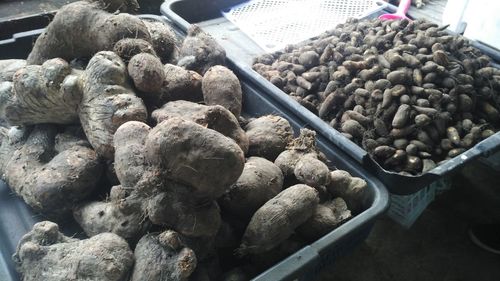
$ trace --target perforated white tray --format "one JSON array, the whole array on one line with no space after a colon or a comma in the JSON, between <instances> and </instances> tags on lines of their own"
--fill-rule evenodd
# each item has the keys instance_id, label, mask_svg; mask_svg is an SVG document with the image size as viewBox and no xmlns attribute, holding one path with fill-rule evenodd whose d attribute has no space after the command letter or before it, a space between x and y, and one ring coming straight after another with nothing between
<instances>
[{"instance_id":1,"label":"perforated white tray","mask_svg":"<svg viewBox=\"0 0 500 281\"><path fill-rule=\"evenodd\" d=\"M238 27L262 48L266 51L270 52L284 48L288 44L294 44L315 36L325 31L333 28L338 24L344 22L349 18L362 18L378 11L385 7L385 2L378 0L253 0L246 3L238 5L223 13L226 18Z\"/></svg>"}]
</instances>

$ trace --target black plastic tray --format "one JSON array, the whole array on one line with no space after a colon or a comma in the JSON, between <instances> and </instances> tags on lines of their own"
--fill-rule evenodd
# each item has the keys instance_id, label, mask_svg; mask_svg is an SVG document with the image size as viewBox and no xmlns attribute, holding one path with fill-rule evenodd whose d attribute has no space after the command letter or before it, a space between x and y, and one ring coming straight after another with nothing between
<instances>
[{"instance_id":1,"label":"black plastic tray","mask_svg":"<svg viewBox=\"0 0 500 281\"><path fill-rule=\"evenodd\" d=\"M387 187L391 193L401 195L412 194L434 182L440 178L464 165L468 162L481 156L486 157L500 149L500 132L477 144L473 147L460 155L419 176L405 176L384 169L370 157L366 151L343 135L317 116L302 106L251 68L253 58L265 52L231 23L211 9L209 14L205 10L197 8L197 1L189 0L168 0L161 6L161 12L176 24L179 28L186 31L190 25L195 23L199 25L206 31L215 37L226 50L229 63L239 76L244 77L249 81L260 91L264 92L267 96L295 113L311 127L321 134L337 147L346 152L359 163L374 173ZM495 59L500 59L500 52L478 42L474 42L474 45ZM392 12L395 6L388 6L387 11Z\"/></svg>"},{"instance_id":2,"label":"black plastic tray","mask_svg":"<svg viewBox=\"0 0 500 281\"><path fill-rule=\"evenodd\" d=\"M330 265L339 257L349 252L354 247L366 239L371 230L376 219L385 212L388 207L389 201L388 193L384 185L343 152L330 146L325 138L318 136L318 148L329 158L331 166L349 171L353 176L364 178L368 184L368 191L363 202L364 211L322 238L302 249L258 276L253 280L294 280L298 278L302 280L311 280L316 273L322 268ZM11 257L21 236L30 230L33 224L41 219L25 204L18 197L14 196L6 185L0 180L0 281L15 281L19 278L13 266ZM268 114L280 115L288 119L296 132L308 125L287 108L269 99L250 85L245 77L241 77L243 93L244 114L248 116L260 116ZM33 41L44 29L39 29L15 34L8 40L0 41L0 59L15 58L25 58L31 50ZM62 231L69 235L78 231L72 226L66 227L62 226ZM166 18L144 14L143 18L166 20Z\"/></svg>"}]
</instances>

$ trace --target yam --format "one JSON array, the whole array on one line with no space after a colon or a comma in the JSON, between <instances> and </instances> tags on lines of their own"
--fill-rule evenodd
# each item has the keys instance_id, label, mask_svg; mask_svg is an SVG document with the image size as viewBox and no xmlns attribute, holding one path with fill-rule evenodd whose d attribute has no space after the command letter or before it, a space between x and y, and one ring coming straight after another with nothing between
<instances>
[{"instance_id":1,"label":"yam","mask_svg":"<svg viewBox=\"0 0 500 281\"><path fill-rule=\"evenodd\" d=\"M265 158L273 162L279 154L284 150L293 137L293 131L287 120L279 116L268 115L260 117L250 122L244 127L249 140L249 145L248 156L257 156Z\"/></svg>"},{"instance_id":2,"label":"yam","mask_svg":"<svg viewBox=\"0 0 500 281\"><path fill-rule=\"evenodd\" d=\"M271 250L289 237L298 226L302 224L310 218L319 202L318 193L314 188L302 184L298 184L288 188L281 192L275 197L264 204L253 216L244 233L241 244L238 250L239 255L256 254Z\"/></svg>"},{"instance_id":3,"label":"yam","mask_svg":"<svg viewBox=\"0 0 500 281\"><path fill-rule=\"evenodd\" d=\"M231 214L244 219L250 219L257 210L269 200L277 195L283 189L283 175L280 169L271 162L263 158L257 157L251 157L246 160L245 166L241 175L235 184L231 186L228 192L223 195L219 202L223 210Z\"/></svg>"},{"instance_id":4,"label":"yam","mask_svg":"<svg viewBox=\"0 0 500 281\"><path fill-rule=\"evenodd\" d=\"M139 241L134 252L135 262L130 281L137 281L141 280L156 281L170 280L175 281L187 281L196 268L197 263L197 259L193 250L185 246L178 235L175 231L168 230L161 233L150 233L142 237Z\"/></svg>"},{"instance_id":5,"label":"yam","mask_svg":"<svg viewBox=\"0 0 500 281\"><path fill-rule=\"evenodd\" d=\"M242 106L242 93L241 86L238 79L232 71L223 66L218 65L210 68L203 77L202 84L202 88L204 100L207 105L220 105L224 107L234 114L237 119L240 115Z\"/></svg>"},{"instance_id":6,"label":"yam","mask_svg":"<svg viewBox=\"0 0 500 281\"><path fill-rule=\"evenodd\" d=\"M78 280L101 281L121 281L127 277L134 263L134 258L127 242L115 234L109 233L100 234L85 240L80 240L64 236L59 231L57 224L48 221L44 221L34 225L32 230L21 238L13 258L17 268L23 277L23 281L36 281L40 280L63 281L74 279Z\"/></svg>"}]
</instances>

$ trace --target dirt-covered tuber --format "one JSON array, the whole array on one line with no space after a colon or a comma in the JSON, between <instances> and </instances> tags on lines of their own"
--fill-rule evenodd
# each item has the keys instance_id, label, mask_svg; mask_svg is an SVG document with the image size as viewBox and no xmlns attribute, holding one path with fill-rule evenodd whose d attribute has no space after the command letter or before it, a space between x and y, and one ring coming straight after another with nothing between
<instances>
[{"instance_id":1,"label":"dirt-covered tuber","mask_svg":"<svg viewBox=\"0 0 500 281\"><path fill-rule=\"evenodd\" d=\"M32 230L21 238L13 258L18 270L21 274L23 281L51 280L56 281L77 280L100 281L122 281L127 277L134 263L133 254L126 241L117 235L110 233L103 233L84 240L80 240L64 236L60 232L57 224L48 221L44 221L34 225Z\"/></svg>"},{"instance_id":2,"label":"dirt-covered tuber","mask_svg":"<svg viewBox=\"0 0 500 281\"><path fill-rule=\"evenodd\" d=\"M22 197L26 203L36 210L49 216L59 218L69 215L74 205L85 199L97 186L103 166L100 162L96 153L78 131L70 128L65 132L60 130L54 125L44 124L46 125L38 125L33 128L20 129L12 127L3 138L0 150L0 174L13 191Z\"/></svg>"},{"instance_id":3,"label":"dirt-covered tuber","mask_svg":"<svg viewBox=\"0 0 500 281\"><path fill-rule=\"evenodd\" d=\"M161 233L151 233L144 236L139 241L134 252L135 262L132 275L129 281L137 281L141 280L154 281L172 280L173 281L186 281L196 268L197 262L196 256L192 249L186 247L179 236L175 231L168 230Z\"/></svg>"},{"instance_id":4,"label":"dirt-covered tuber","mask_svg":"<svg viewBox=\"0 0 500 281\"><path fill-rule=\"evenodd\" d=\"M309 219L312 215L319 201L318 192L313 188L302 184L298 184L284 190L275 197L264 204L253 216L245 231L240 247L238 251L241 255L261 253L270 250L291 236L295 229Z\"/></svg>"},{"instance_id":5,"label":"dirt-covered tuber","mask_svg":"<svg viewBox=\"0 0 500 281\"><path fill-rule=\"evenodd\" d=\"M202 75L204 75L210 67L217 65L224 65L226 56L225 50L217 43L213 37L206 33L198 26L192 25L189 29L186 39L183 42L179 52L179 57L177 65L185 68L186 69L195 71Z\"/></svg>"}]
</instances>

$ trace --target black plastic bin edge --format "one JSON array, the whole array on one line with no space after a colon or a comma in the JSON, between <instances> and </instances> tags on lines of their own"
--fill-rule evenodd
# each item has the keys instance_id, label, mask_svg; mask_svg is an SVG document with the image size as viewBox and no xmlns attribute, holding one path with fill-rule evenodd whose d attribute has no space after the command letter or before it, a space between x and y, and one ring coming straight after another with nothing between
<instances>
[{"instance_id":1,"label":"black plastic bin edge","mask_svg":"<svg viewBox=\"0 0 500 281\"><path fill-rule=\"evenodd\" d=\"M332 264L337 258L346 254L354 247L366 239L370 232L377 218L383 214L389 206L389 193L382 183L365 170L343 152L332 148L324 138L318 135L318 148L331 158L338 159L338 167L349 171L355 176L362 177L367 181L369 194L367 199L370 203L367 209L330 233L313 243L303 248L258 276L254 280L294 280L298 278L302 280L309 280L318 273L320 269ZM7 274L0 276L2 281L18 281L18 275L12 267L11 255L14 251L18 241L23 234L30 230L33 224L40 220L40 216L34 215L29 207L19 198L12 194L4 182L0 181L0 242L0 274ZM289 119L295 130L304 126L294 113L274 102L250 85L246 79L241 77L242 87L245 94L243 102L246 110L250 109L256 115L269 114L273 113L285 116ZM0 41L0 51L6 51L5 46L21 42L26 43L30 42L44 30L39 29L15 34L11 39ZM141 15L142 18L171 22L167 18L154 15ZM25 51L20 47L19 52Z\"/></svg>"},{"instance_id":2,"label":"black plastic bin edge","mask_svg":"<svg viewBox=\"0 0 500 281\"><path fill-rule=\"evenodd\" d=\"M317 140L318 142L318 148L330 158L342 159L342 166L338 168L350 171L354 175L365 179L370 186L372 202L370 207L350 220L345 224L281 262L257 277L253 280L290 280L301 277L305 280L310 280L321 268L333 264L336 258L344 255L349 252L352 248L366 239L371 230L376 219L388 209L389 205L388 192L380 181L373 176L345 153L330 145L324 137L319 135ZM249 84L245 78L240 77L242 84L243 92L245 93L243 101L244 107L254 112L259 112L260 108L276 108L273 112L287 117L296 131L304 124L292 112L273 101ZM256 115L269 114L269 110L266 111ZM297 267L298 263L302 267Z\"/></svg>"},{"instance_id":3,"label":"black plastic bin edge","mask_svg":"<svg viewBox=\"0 0 500 281\"><path fill-rule=\"evenodd\" d=\"M487 157L500 149L500 132L477 144L473 147L460 155L419 176L404 176L397 173L385 170L369 156L367 152L336 130L330 127L327 123L292 99L285 93L252 69L251 66L242 63L237 57L227 54L229 64L238 75L246 78L256 87L260 90L265 92L271 98L291 109L300 113L299 118L310 121L309 125L319 133L326 137L329 141L339 148L345 151L359 163L373 172L386 186L391 193L399 195L405 195L412 194L418 191L469 162L480 157ZM161 12L175 24L180 28L186 32L191 24L170 8L177 3L185 0L168 0L161 5ZM491 48L478 42L473 42L473 45L488 54L495 59L499 58L500 54ZM394 6L390 5L386 8L390 11L394 10Z\"/></svg>"}]
</instances>

